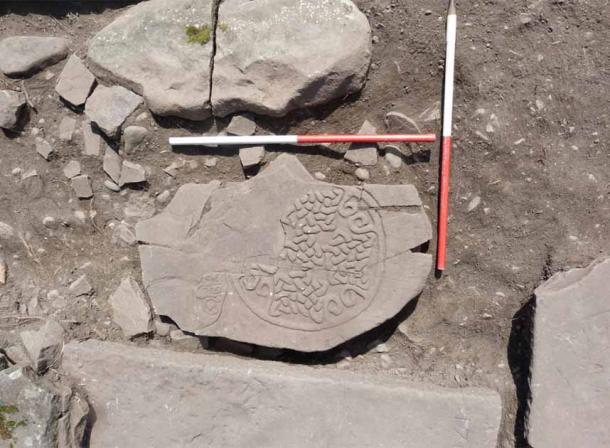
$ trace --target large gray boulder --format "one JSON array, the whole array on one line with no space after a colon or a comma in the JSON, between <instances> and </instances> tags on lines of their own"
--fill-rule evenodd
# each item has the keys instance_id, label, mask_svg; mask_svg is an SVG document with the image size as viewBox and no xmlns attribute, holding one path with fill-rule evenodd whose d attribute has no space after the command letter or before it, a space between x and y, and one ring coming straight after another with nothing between
<instances>
[{"instance_id":1,"label":"large gray boulder","mask_svg":"<svg viewBox=\"0 0 610 448\"><path fill-rule=\"evenodd\" d=\"M92 428L90 448L114 447L155 448L197 446L212 448L241 448L246 447L285 448L336 447L365 448L378 447L441 448L495 448L501 413L501 402L497 393L483 389L449 389L409 383L386 375L365 376L334 369L322 369L216 356L147 349L91 340L83 343L71 343L66 346L63 367L86 391L94 408L96 420Z\"/></svg>"},{"instance_id":2,"label":"large gray boulder","mask_svg":"<svg viewBox=\"0 0 610 448\"><path fill-rule=\"evenodd\" d=\"M6 37L0 41L0 69L6 76L21 76L31 74L42 69L47 66L58 62L67 56L69 49L67 40L62 38L52 37L22 36Z\"/></svg>"},{"instance_id":3,"label":"large gray boulder","mask_svg":"<svg viewBox=\"0 0 610 448\"><path fill-rule=\"evenodd\" d=\"M190 25L201 26L212 26L212 0L152 0L135 5L92 38L89 43L88 58L91 68L97 76L105 80L119 82L142 95L153 113L163 116L174 116L197 120L205 119L211 115L209 103L210 65L213 48L212 38L204 45L187 42L186 27Z\"/></svg>"},{"instance_id":4,"label":"large gray boulder","mask_svg":"<svg viewBox=\"0 0 610 448\"><path fill-rule=\"evenodd\" d=\"M536 290L536 306L534 326L533 361L531 371L531 399L529 416L527 424L529 443L536 448L570 448L577 447L600 448L610 446L610 352L610 258L598 260L585 269L575 269L555 275Z\"/></svg>"},{"instance_id":5,"label":"large gray boulder","mask_svg":"<svg viewBox=\"0 0 610 448\"><path fill-rule=\"evenodd\" d=\"M218 336L261 345L307 351L327 350L376 326L392 317L422 290L431 267L431 256L413 251L431 238L431 227L415 188L411 185L338 186L314 180L295 156L281 155L264 172L245 182L222 185L216 181L206 184L189 184L182 186L162 213L137 224L136 229L143 272L143 282L157 314L169 316L184 330L206 336Z\"/></svg>"},{"instance_id":6,"label":"large gray boulder","mask_svg":"<svg viewBox=\"0 0 610 448\"><path fill-rule=\"evenodd\" d=\"M367 19L350 0L297 0L225 0L220 4L212 85L212 104L215 115L224 116L237 111L249 111L266 115L281 116L294 109L318 105L360 90L364 84L371 58L371 30Z\"/></svg>"}]
</instances>

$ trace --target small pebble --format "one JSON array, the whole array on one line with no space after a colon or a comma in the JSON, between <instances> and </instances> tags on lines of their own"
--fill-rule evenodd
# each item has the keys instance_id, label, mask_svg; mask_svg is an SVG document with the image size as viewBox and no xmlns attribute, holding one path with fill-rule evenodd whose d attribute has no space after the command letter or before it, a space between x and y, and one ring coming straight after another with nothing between
<instances>
[{"instance_id":1,"label":"small pebble","mask_svg":"<svg viewBox=\"0 0 610 448\"><path fill-rule=\"evenodd\" d=\"M213 158L207 158L204 163L205 166L209 168L212 168L216 166L218 161L216 157L211 157Z\"/></svg>"},{"instance_id":2,"label":"small pebble","mask_svg":"<svg viewBox=\"0 0 610 448\"><path fill-rule=\"evenodd\" d=\"M319 180L320 181L325 181L327 176L320 172L315 172L314 175L315 179Z\"/></svg>"},{"instance_id":3,"label":"small pebble","mask_svg":"<svg viewBox=\"0 0 610 448\"><path fill-rule=\"evenodd\" d=\"M162 192L156 197L156 201L160 204L164 204L168 202L170 198L170 191L166 190Z\"/></svg>"},{"instance_id":4,"label":"small pebble","mask_svg":"<svg viewBox=\"0 0 610 448\"><path fill-rule=\"evenodd\" d=\"M481 203L481 199L480 196L475 196L469 203L467 208L467 212L471 212L477 208L480 204Z\"/></svg>"},{"instance_id":5,"label":"small pebble","mask_svg":"<svg viewBox=\"0 0 610 448\"><path fill-rule=\"evenodd\" d=\"M357 168L354 173L357 178L362 181L365 181L370 179L370 174L368 170L364 168Z\"/></svg>"},{"instance_id":6,"label":"small pebble","mask_svg":"<svg viewBox=\"0 0 610 448\"><path fill-rule=\"evenodd\" d=\"M42 222L44 226L48 228L51 228L55 227L56 223L56 219L50 216L47 216L43 218Z\"/></svg>"}]
</instances>

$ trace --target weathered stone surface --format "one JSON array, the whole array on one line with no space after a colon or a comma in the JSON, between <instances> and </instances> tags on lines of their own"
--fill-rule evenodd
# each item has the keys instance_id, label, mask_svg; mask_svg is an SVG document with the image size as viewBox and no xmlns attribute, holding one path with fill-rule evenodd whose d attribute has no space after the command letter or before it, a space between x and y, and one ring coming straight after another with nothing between
<instances>
[{"instance_id":1,"label":"weathered stone surface","mask_svg":"<svg viewBox=\"0 0 610 448\"><path fill-rule=\"evenodd\" d=\"M109 302L113 311L113 319L121 328L126 337L131 338L138 335L149 333L153 330L152 314L148 303L145 298L143 293L136 281L132 277L127 277L122 280L119 286L109 298Z\"/></svg>"},{"instance_id":2,"label":"weathered stone surface","mask_svg":"<svg viewBox=\"0 0 610 448\"><path fill-rule=\"evenodd\" d=\"M79 175L71 178L71 184L74 192L79 199L87 199L93 197L93 192L90 180L88 175Z\"/></svg>"},{"instance_id":3,"label":"weathered stone surface","mask_svg":"<svg viewBox=\"0 0 610 448\"><path fill-rule=\"evenodd\" d=\"M6 76L20 76L30 74L40 70L65 58L68 53L68 41L62 38L50 37L24 36L16 36L12 37L8 37L0 41L0 69Z\"/></svg>"},{"instance_id":4,"label":"weathered stone surface","mask_svg":"<svg viewBox=\"0 0 610 448\"><path fill-rule=\"evenodd\" d=\"M58 135L59 139L65 142L69 142L72 140L74 132L76 125L76 120L71 117L64 117L60 123L58 129Z\"/></svg>"},{"instance_id":5,"label":"weathered stone surface","mask_svg":"<svg viewBox=\"0 0 610 448\"><path fill-rule=\"evenodd\" d=\"M217 182L202 185L190 184L181 187L164 211L151 219L139 222L135 229L138 240L146 244L140 246L143 281L157 314L169 316L184 330L207 336L220 336L260 345L310 351L328 349L372 328L393 316L421 291L431 267L431 256L410 251L431 238L431 228L413 186L337 186L315 180L294 156L280 155L266 170L246 182L221 185Z\"/></svg>"},{"instance_id":6,"label":"weathered stone surface","mask_svg":"<svg viewBox=\"0 0 610 448\"><path fill-rule=\"evenodd\" d=\"M100 150L101 145L102 147L102 140L101 136L97 130L93 129L91 122L89 120L85 120L82 124L82 129L84 141L83 154L87 156L99 156ZM108 147L106 146L104 141L104 147Z\"/></svg>"},{"instance_id":7,"label":"weathered stone surface","mask_svg":"<svg viewBox=\"0 0 610 448\"><path fill-rule=\"evenodd\" d=\"M250 118L246 116L242 115L235 115L231 120L229 124L226 129L226 132L231 135L246 136L250 136L255 134L256 128L256 123Z\"/></svg>"},{"instance_id":8,"label":"weathered stone surface","mask_svg":"<svg viewBox=\"0 0 610 448\"><path fill-rule=\"evenodd\" d=\"M110 137L115 137L119 132L121 127L129 115L133 113L142 102L142 98L130 91L120 86L105 87L100 85L95 90L86 103L85 112L89 119L103 132Z\"/></svg>"},{"instance_id":9,"label":"weathered stone surface","mask_svg":"<svg viewBox=\"0 0 610 448\"><path fill-rule=\"evenodd\" d=\"M72 160L67 163L63 169L63 172L66 177L70 179L74 177L79 175L81 172L81 165L79 161L75 160Z\"/></svg>"},{"instance_id":10,"label":"weathered stone surface","mask_svg":"<svg viewBox=\"0 0 610 448\"><path fill-rule=\"evenodd\" d=\"M252 147L240 148L239 153L240 160L243 168L248 169L258 165L263 161L265 154L265 148L262 146Z\"/></svg>"},{"instance_id":11,"label":"weathered stone surface","mask_svg":"<svg viewBox=\"0 0 610 448\"><path fill-rule=\"evenodd\" d=\"M150 448L201 444L211 448L274 447L295 448L317 446L367 448L371 447L448 448L494 448L501 416L501 402L497 393L483 389L445 389L407 382L385 375L365 376L332 369L321 369L223 357L147 349L89 340L83 343L71 343L66 346L63 365L66 372L77 380L86 391L96 415L91 435L91 447L129 446ZM125 381L128 377L138 381Z\"/></svg>"},{"instance_id":12,"label":"weathered stone surface","mask_svg":"<svg viewBox=\"0 0 610 448\"><path fill-rule=\"evenodd\" d=\"M26 105L26 100L24 95L20 92L9 90L0 90L0 128L11 130L15 129L19 121L22 112Z\"/></svg>"},{"instance_id":13,"label":"weathered stone surface","mask_svg":"<svg viewBox=\"0 0 610 448\"><path fill-rule=\"evenodd\" d=\"M83 274L71 283L69 287L69 290L71 294L77 297L79 296L91 294L95 290L90 283L86 274Z\"/></svg>"},{"instance_id":14,"label":"weathered stone surface","mask_svg":"<svg viewBox=\"0 0 610 448\"><path fill-rule=\"evenodd\" d=\"M20 333L20 337L35 370L41 374L57 364L63 347L64 329L60 324L53 320L49 320L37 331L24 331Z\"/></svg>"},{"instance_id":15,"label":"weathered stone surface","mask_svg":"<svg viewBox=\"0 0 610 448\"><path fill-rule=\"evenodd\" d=\"M119 183L122 167L122 157L115 151L111 148L107 146L104 153L103 162L103 169L106 174L117 184Z\"/></svg>"},{"instance_id":16,"label":"weathered stone surface","mask_svg":"<svg viewBox=\"0 0 610 448\"><path fill-rule=\"evenodd\" d=\"M125 152L129 153L140 145L144 140L148 134L148 130L146 128L139 126L129 126L125 128L123 135L123 144Z\"/></svg>"},{"instance_id":17,"label":"weathered stone surface","mask_svg":"<svg viewBox=\"0 0 610 448\"><path fill-rule=\"evenodd\" d=\"M212 56L212 40L205 44L188 43L185 28L190 25L201 26L212 26L212 0L152 0L135 5L91 39L89 43L88 59L95 74L103 79L118 81L144 96L148 106L154 113L164 116L170 115L191 119L204 119L210 116L209 95L210 60Z\"/></svg>"},{"instance_id":18,"label":"weathered stone surface","mask_svg":"<svg viewBox=\"0 0 610 448\"><path fill-rule=\"evenodd\" d=\"M385 155L385 159L392 169L396 170L400 169L403 163L403 157L399 147L395 145L384 145L384 149L386 153Z\"/></svg>"},{"instance_id":19,"label":"weathered stone surface","mask_svg":"<svg viewBox=\"0 0 610 448\"><path fill-rule=\"evenodd\" d=\"M311 0L261 0L254 2L243 0L225 0L219 6L219 21L225 25L217 30L216 51L212 84L212 103L215 115L224 116L234 112L247 111L268 115L281 116L293 109L321 104L359 90L363 87L371 58L371 31L367 19L350 0L329 1Z\"/></svg>"},{"instance_id":20,"label":"weathered stone surface","mask_svg":"<svg viewBox=\"0 0 610 448\"><path fill-rule=\"evenodd\" d=\"M352 144L349 150L344 154L344 159L359 166L372 166L376 165L378 160L377 145L375 144ZM365 120L358 133L362 135L369 135L377 133L377 129L367 120Z\"/></svg>"},{"instance_id":21,"label":"weathered stone surface","mask_svg":"<svg viewBox=\"0 0 610 448\"><path fill-rule=\"evenodd\" d=\"M92 73L88 70L80 58L73 54L68 60L59 77L55 90L64 100L76 107L84 105L95 84L95 78Z\"/></svg>"},{"instance_id":22,"label":"weathered stone surface","mask_svg":"<svg viewBox=\"0 0 610 448\"><path fill-rule=\"evenodd\" d=\"M354 174L358 180L362 181L366 181L370 179L370 173L367 169L363 168L357 168L354 173Z\"/></svg>"},{"instance_id":23,"label":"weathered stone surface","mask_svg":"<svg viewBox=\"0 0 610 448\"><path fill-rule=\"evenodd\" d=\"M119 181L119 186L123 186L129 184L140 183L146 181L146 173L144 167L138 164L129 161L123 160L122 164L121 173Z\"/></svg>"},{"instance_id":24,"label":"weathered stone surface","mask_svg":"<svg viewBox=\"0 0 610 448\"><path fill-rule=\"evenodd\" d=\"M35 144L37 153L46 160L49 160L54 151L53 147L45 140L37 136Z\"/></svg>"},{"instance_id":25,"label":"weathered stone surface","mask_svg":"<svg viewBox=\"0 0 610 448\"><path fill-rule=\"evenodd\" d=\"M536 290L536 306L534 326L533 357L530 382L531 398L528 426L528 441L535 448L590 447L610 447L610 325L610 257L595 262L587 268L575 269L555 275Z\"/></svg>"}]
</instances>

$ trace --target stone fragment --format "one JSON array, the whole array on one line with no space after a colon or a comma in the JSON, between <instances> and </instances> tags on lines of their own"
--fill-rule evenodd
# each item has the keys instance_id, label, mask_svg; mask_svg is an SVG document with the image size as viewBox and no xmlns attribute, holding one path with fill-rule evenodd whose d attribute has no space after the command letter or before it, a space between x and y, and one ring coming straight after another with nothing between
<instances>
[{"instance_id":1,"label":"stone fragment","mask_svg":"<svg viewBox=\"0 0 610 448\"><path fill-rule=\"evenodd\" d=\"M115 184L118 184L120 181L123 159L118 153L111 148L107 146L104 153L103 162L103 169L106 174L113 180Z\"/></svg>"},{"instance_id":2,"label":"stone fragment","mask_svg":"<svg viewBox=\"0 0 610 448\"><path fill-rule=\"evenodd\" d=\"M248 169L258 165L263 161L265 154L265 148L262 146L252 147L240 148L239 153L240 160L243 168Z\"/></svg>"},{"instance_id":3,"label":"stone fragment","mask_svg":"<svg viewBox=\"0 0 610 448\"><path fill-rule=\"evenodd\" d=\"M75 160L72 160L66 164L63 169L63 172L66 177L70 179L77 176L81 173L81 165L79 161Z\"/></svg>"},{"instance_id":4,"label":"stone fragment","mask_svg":"<svg viewBox=\"0 0 610 448\"><path fill-rule=\"evenodd\" d=\"M97 130L94 130L90 121L85 119L82 124L82 129L84 141L83 153L87 156L99 156L100 151L100 147L102 143L102 139Z\"/></svg>"},{"instance_id":5,"label":"stone fragment","mask_svg":"<svg viewBox=\"0 0 610 448\"><path fill-rule=\"evenodd\" d=\"M23 174L21 178L21 183L24 190L27 196L31 199L36 199L42 196L44 188L42 178L38 175L37 170L33 169Z\"/></svg>"},{"instance_id":6,"label":"stone fragment","mask_svg":"<svg viewBox=\"0 0 610 448\"><path fill-rule=\"evenodd\" d=\"M256 131L256 123L250 118L246 116L242 115L234 115L226 129L227 134L231 135L244 136L249 136L253 135Z\"/></svg>"},{"instance_id":7,"label":"stone fragment","mask_svg":"<svg viewBox=\"0 0 610 448\"><path fill-rule=\"evenodd\" d=\"M212 158L207 158L204 163L205 166L209 168L212 168L216 166L218 162L218 159L215 157L210 157Z\"/></svg>"},{"instance_id":8,"label":"stone fragment","mask_svg":"<svg viewBox=\"0 0 610 448\"><path fill-rule=\"evenodd\" d=\"M195 350L199 349L203 347L202 340L203 338L199 338L192 335L187 334L177 328L176 330L171 330L169 335L171 341L173 345L179 347L183 349L191 350Z\"/></svg>"},{"instance_id":9,"label":"stone fragment","mask_svg":"<svg viewBox=\"0 0 610 448\"><path fill-rule=\"evenodd\" d=\"M7 281L8 265L2 257L0 257L0 286L6 285Z\"/></svg>"},{"instance_id":10,"label":"stone fragment","mask_svg":"<svg viewBox=\"0 0 610 448\"><path fill-rule=\"evenodd\" d=\"M59 139L65 142L69 142L72 141L73 136L76 125L76 120L71 117L64 117L60 123L58 135Z\"/></svg>"},{"instance_id":11,"label":"stone fragment","mask_svg":"<svg viewBox=\"0 0 610 448\"><path fill-rule=\"evenodd\" d=\"M212 21L213 0L153 0L139 3L129 9L91 39L88 46L88 59L92 70L100 79L121 83L144 96L148 106L156 115L173 116L202 121L211 115L209 102L210 90L210 61L213 49L212 38L204 45L197 43L189 43L186 31L187 26L211 26Z\"/></svg>"},{"instance_id":12,"label":"stone fragment","mask_svg":"<svg viewBox=\"0 0 610 448\"><path fill-rule=\"evenodd\" d=\"M50 319L37 331L24 331L20 333L20 338L22 343L26 350L35 371L40 374L44 373L50 368L56 366L59 360L63 348L64 330L62 326L54 320Z\"/></svg>"},{"instance_id":13,"label":"stone fragment","mask_svg":"<svg viewBox=\"0 0 610 448\"><path fill-rule=\"evenodd\" d=\"M85 108L85 112L87 116L103 133L112 138L117 136L121 127L125 121L138 107L142 102L142 98L130 91L120 86L105 87L100 85L95 90L86 103Z\"/></svg>"},{"instance_id":14,"label":"stone fragment","mask_svg":"<svg viewBox=\"0 0 610 448\"><path fill-rule=\"evenodd\" d=\"M114 227L113 232L112 239L112 243L124 247L132 246L136 244L137 240L135 234L132 229L125 223L120 223Z\"/></svg>"},{"instance_id":15,"label":"stone fragment","mask_svg":"<svg viewBox=\"0 0 610 448\"><path fill-rule=\"evenodd\" d=\"M148 130L146 128L139 126L129 126L125 128L123 135L123 146L126 153L129 153L140 145L144 140L148 134Z\"/></svg>"},{"instance_id":16,"label":"stone fragment","mask_svg":"<svg viewBox=\"0 0 610 448\"><path fill-rule=\"evenodd\" d=\"M373 166L377 164L378 157L376 144L352 144L349 149L344 155L344 159L359 166ZM358 133L362 135L369 134L376 134L377 132L376 128L367 120L365 120Z\"/></svg>"},{"instance_id":17,"label":"stone fragment","mask_svg":"<svg viewBox=\"0 0 610 448\"><path fill-rule=\"evenodd\" d=\"M71 178L71 184L74 191L76 195L79 199L88 199L93 196L93 192L90 180L88 175L79 175Z\"/></svg>"},{"instance_id":18,"label":"stone fragment","mask_svg":"<svg viewBox=\"0 0 610 448\"><path fill-rule=\"evenodd\" d=\"M18 76L29 75L34 73L65 58L68 53L68 41L62 38L50 37L24 36L6 37L0 41L0 69L6 76Z\"/></svg>"},{"instance_id":19,"label":"stone fragment","mask_svg":"<svg viewBox=\"0 0 610 448\"><path fill-rule=\"evenodd\" d=\"M104 181L104 186L108 189L114 192L120 192L121 190L121 189L117 184L112 181L108 179Z\"/></svg>"},{"instance_id":20,"label":"stone fragment","mask_svg":"<svg viewBox=\"0 0 610 448\"><path fill-rule=\"evenodd\" d=\"M610 428L607 423L610 418L610 396L608 392L610 373L610 316L608 305L610 301L610 257L596 261L587 267L556 274L536 289L536 304L534 321L533 356L530 381L531 397L527 426L529 444L535 448L558 447L601 447L610 446Z\"/></svg>"},{"instance_id":21,"label":"stone fragment","mask_svg":"<svg viewBox=\"0 0 610 448\"><path fill-rule=\"evenodd\" d=\"M385 159L392 169L399 170L402 166L403 162L402 158L402 154L399 148L395 145L384 145L385 155Z\"/></svg>"},{"instance_id":22,"label":"stone fragment","mask_svg":"<svg viewBox=\"0 0 610 448\"><path fill-rule=\"evenodd\" d=\"M132 184L144 182L146 181L146 172L144 168L140 164L134 163L123 159L121 173L119 181L119 186L121 187L127 184Z\"/></svg>"},{"instance_id":23,"label":"stone fragment","mask_svg":"<svg viewBox=\"0 0 610 448\"><path fill-rule=\"evenodd\" d=\"M364 168L357 168L354 173L354 174L358 180L362 181L366 181L370 179L370 174L368 170Z\"/></svg>"},{"instance_id":24,"label":"stone fragment","mask_svg":"<svg viewBox=\"0 0 610 448\"><path fill-rule=\"evenodd\" d=\"M169 316L182 329L199 335L216 336L259 345L305 351L326 350L375 327L393 316L422 290L431 267L431 256L411 250L419 247L430 238L431 226L413 186L400 186L400 191L388 186L340 186L316 181L294 156L280 155L262 172L246 182L221 185L217 182L202 185L186 184L179 189L163 212L136 225L136 238L143 243L139 248L144 284L157 315ZM332 254L334 270L328 271L322 260ZM354 269L358 281L336 274ZM357 257L348 261L349 253Z\"/></svg>"},{"instance_id":25,"label":"stone fragment","mask_svg":"<svg viewBox=\"0 0 610 448\"><path fill-rule=\"evenodd\" d=\"M401 134L417 134L421 133L421 130L415 121L409 117L402 113L394 111L387 113L384 120L387 130L392 133Z\"/></svg>"},{"instance_id":26,"label":"stone fragment","mask_svg":"<svg viewBox=\"0 0 610 448\"><path fill-rule=\"evenodd\" d=\"M0 90L0 128L10 130L14 130L18 124L22 113L26 105L26 98L22 93L10 90Z\"/></svg>"},{"instance_id":27,"label":"stone fragment","mask_svg":"<svg viewBox=\"0 0 610 448\"><path fill-rule=\"evenodd\" d=\"M136 281L130 277L126 277L121 282L119 286L109 298L109 302L112 308L113 321L118 324L127 338L131 338L143 334L150 333L153 329L153 324L151 311L142 291Z\"/></svg>"},{"instance_id":28,"label":"stone fragment","mask_svg":"<svg viewBox=\"0 0 610 448\"><path fill-rule=\"evenodd\" d=\"M50 228L54 228L56 224L56 219L51 216L47 216L43 218L42 222L45 227Z\"/></svg>"},{"instance_id":29,"label":"stone fragment","mask_svg":"<svg viewBox=\"0 0 610 448\"><path fill-rule=\"evenodd\" d=\"M160 336L169 336L171 332L176 330L177 329L173 324L169 323L163 322L160 320L156 320L154 321L155 333L156 333Z\"/></svg>"},{"instance_id":30,"label":"stone fragment","mask_svg":"<svg viewBox=\"0 0 610 448\"><path fill-rule=\"evenodd\" d=\"M156 200L159 204L164 205L168 202L171 196L171 194L169 190L165 190L158 195L157 194Z\"/></svg>"},{"instance_id":31,"label":"stone fragment","mask_svg":"<svg viewBox=\"0 0 610 448\"><path fill-rule=\"evenodd\" d=\"M263 0L252 2L241 0L225 0L219 5L219 21L224 25L216 32L216 49L212 85L212 103L215 115L226 116L235 112L248 111L266 115L281 116L294 109L318 105L360 90L364 85L371 58L371 31L366 16L349 0L334 1L304 0Z\"/></svg>"},{"instance_id":32,"label":"stone fragment","mask_svg":"<svg viewBox=\"0 0 610 448\"><path fill-rule=\"evenodd\" d=\"M481 197L479 196L475 196L469 203L467 207L467 212L471 212L473 211L480 205L481 201Z\"/></svg>"},{"instance_id":33,"label":"stone fragment","mask_svg":"<svg viewBox=\"0 0 610 448\"><path fill-rule=\"evenodd\" d=\"M326 179L326 175L325 175L321 172L315 172L314 174L314 178L320 181L325 181Z\"/></svg>"},{"instance_id":34,"label":"stone fragment","mask_svg":"<svg viewBox=\"0 0 610 448\"><path fill-rule=\"evenodd\" d=\"M96 420L91 433L91 447L131 446L140 447L186 446L205 436L205 447L237 448L250 446L303 448L312 446L312 435L316 435L313 446L344 447L398 447L423 448L436 447L495 448L501 416L501 401L497 393L487 389L464 388L451 389L413 383L387 375L360 375L340 370L308 367L226 357L141 348L91 340L81 343L72 342L65 347L63 366L66 372L82 385L95 408ZM105 405L120 400L121 406ZM124 381L135 377L138 381Z\"/></svg>"},{"instance_id":35,"label":"stone fragment","mask_svg":"<svg viewBox=\"0 0 610 448\"><path fill-rule=\"evenodd\" d=\"M88 70L80 58L74 54L68 59L59 77L55 89L58 94L67 102L76 107L84 105L95 84L95 78L92 73Z\"/></svg>"},{"instance_id":36,"label":"stone fragment","mask_svg":"<svg viewBox=\"0 0 610 448\"><path fill-rule=\"evenodd\" d=\"M53 147L45 140L37 136L36 141L36 150L40 156L42 156L45 160L49 160L54 151Z\"/></svg>"},{"instance_id":37,"label":"stone fragment","mask_svg":"<svg viewBox=\"0 0 610 448\"><path fill-rule=\"evenodd\" d=\"M56 446L57 420L62 414L61 397L37 381L34 372L29 368L21 366L13 366L13 367L0 371L0 392L2 411L1 439L2 446L20 448L30 447L37 448L52 447ZM15 423L7 425L9 421Z\"/></svg>"},{"instance_id":38,"label":"stone fragment","mask_svg":"<svg viewBox=\"0 0 610 448\"><path fill-rule=\"evenodd\" d=\"M69 285L69 292L76 297L87 295L91 294L94 290L88 279L86 274L83 274L73 282Z\"/></svg>"}]
</instances>

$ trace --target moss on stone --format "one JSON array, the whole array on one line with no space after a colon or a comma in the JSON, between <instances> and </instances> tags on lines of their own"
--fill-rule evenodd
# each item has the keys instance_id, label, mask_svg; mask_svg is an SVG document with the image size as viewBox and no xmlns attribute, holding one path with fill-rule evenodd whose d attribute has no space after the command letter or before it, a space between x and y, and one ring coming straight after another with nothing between
<instances>
[{"instance_id":1,"label":"moss on stone","mask_svg":"<svg viewBox=\"0 0 610 448\"><path fill-rule=\"evenodd\" d=\"M13 405L7 405L0 403L0 440L8 441L13 439L13 432L16 428L21 427L26 425L26 422L22 420L13 420L10 416L17 413L18 411L17 407ZM8 445L12 447L12 444Z\"/></svg>"},{"instance_id":2,"label":"moss on stone","mask_svg":"<svg viewBox=\"0 0 610 448\"><path fill-rule=\"evenodd\" d=\"M212 28L206 24L201 27L190 25L186 27L187 42L190 43L204 45L210 41L212 33Z\"/></svg>"}]
</instances>

